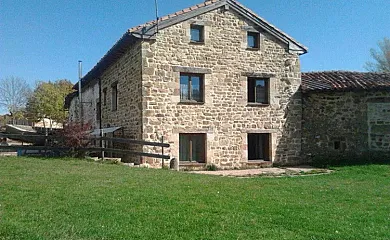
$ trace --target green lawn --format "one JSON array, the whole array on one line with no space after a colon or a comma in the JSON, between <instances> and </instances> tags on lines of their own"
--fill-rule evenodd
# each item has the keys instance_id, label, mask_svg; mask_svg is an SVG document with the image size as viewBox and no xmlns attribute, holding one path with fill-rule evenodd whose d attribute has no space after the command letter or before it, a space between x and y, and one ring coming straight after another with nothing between
<instances>
[{"instance_id":1,"label":"green lawn","mask_svg":"<svg viewBox=\"0 0 390 240\"><path fill-rule=\"evenodd\" d=\"M372 165L337 168L335 172L329 175L273 178L235 178L199 175L165 170L137 169L116 165L94 163L80 160L73 160L21 158L0 158L0 239L252 239L390 239L390 165Z\"/></svg>"}]
</instances>

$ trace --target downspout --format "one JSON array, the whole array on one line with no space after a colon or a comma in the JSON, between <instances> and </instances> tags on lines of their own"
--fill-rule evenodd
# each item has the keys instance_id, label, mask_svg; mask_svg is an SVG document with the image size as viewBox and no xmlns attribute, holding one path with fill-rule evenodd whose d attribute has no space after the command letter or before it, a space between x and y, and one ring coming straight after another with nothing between
<instances>
[{"instance_id":1,"label":"downspout","mask_svg":"<svg viewBox=\"0 0 390 240\"><path fill-rule=\"evenodd\" d=\"M141 122L140 126L141 128L140 140L144 140L143 137L144 130L143 117L144 115L143 110L144 112L143 105L144 98L143 95L143 69L144 65L143 60L143 45L144 41L143 36L142 34L141 44L141 48L140 53L141 51L141 62L140 60L141 66L140 71L141 77L140 82L141 80L141 88L140 92L141 96L141 100L140 104L141 110L140 112L141 116L140 118ZM144 164L145 162L144 157L141 157L140 160L140 164ZM142 146L142 153L144 150L144 146Z\"/></svg>"},{"instance_id":2,"label":"downspout","mask_svg":"<svg viewBox=\"0 0 390 240\"><path fill-rule=\"evenodd\" d=\"M305 153L304 152L304 147L303 149L304 143L304 137L305 135L304 124L305 126L304 121L304 98L303 94L304 95L302 87L302 72L301 74L301 84L300 88L301 96L301 145L300 150L301 154L301 158L303 158L303 161L306 162L307 162L307 157Z\"/></svg>"},{"instance_id":3,"label":"downspout","mask_svg":"<svg viewBox=\"0 0 390 240\"><path fill-rule=\"evenodd\" d=\"M102 82L100 77L98 78L99 90L99 103L100 101L99 108L100 108L99 111L99 117L98 115L99 119L98 119L99 121L99 129L102 129L102 97L101 99L102 95L101 97L102 93L102 86L101 88Z\"/></svg>"}]
</instances>

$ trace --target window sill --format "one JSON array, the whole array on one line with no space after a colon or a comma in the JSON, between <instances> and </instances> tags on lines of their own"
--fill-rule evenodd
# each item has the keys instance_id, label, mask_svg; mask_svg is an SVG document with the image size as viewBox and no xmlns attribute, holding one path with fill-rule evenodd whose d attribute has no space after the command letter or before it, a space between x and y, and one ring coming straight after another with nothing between
<instances>
[{"instance_id":1,"label":"window sill","mask_svg":"<svg viewBox=\"0 0 390 240\"><path fill-rule=\"evenodd\" d=\"M198 162L192 161L194 162L186 161L179 161L179 166L204 166L207 164L202 162Z\"/></svg>"},{"instance_id":2,"label":"window sill","mask_svg":"<svg viewBox=\"0 0 390 240\"><path fill-rule=\"evenodd\" d=\"M248 161L244 163L247 167L252 168L252 167L257 168L267 167L271 167L273 164L271 160L265 161L267 160L248 160Z\"/></svg>"},{"instance_id":3,"label":"window sill","mask_svg":"<svg viewBox=\"0 0 390 240\"><path fill-rule=\"evenodd\" d=\"M271 105L268 103L247 103L247 106L250 107L267 107Z\"/></svg>"},{"instance_id":4,"label":"window sill","mask_svg":"<svg viewBox=\"0 0 390 240\"><path fill-rule=\"evenodd\" d=\"M253 51L258 51L261 49L259 47L251 48L252 47L247 47L246 50Z\"/></svg>"},{"instance_id":5,"label":"window sill","mask_svg":"<svg viewBox=\"0 0 390 240\"><path fill-rule=\"evenodd\" d=\"M202 102L198 102L186 101L181 101L177 104L182 105L203 105L206 103Z\"/></svg>"},{"instance_id":6,"label":"window sill","mask_svg":"<svg viewBox=\"0 0 390 240\"><path fill-rule=\"evenodd\" d=\"M191 41L188 43L195 45L205 45L205 42L203 41L198 41L200 42L196 41Z\"/></svg>"}]
</instances>

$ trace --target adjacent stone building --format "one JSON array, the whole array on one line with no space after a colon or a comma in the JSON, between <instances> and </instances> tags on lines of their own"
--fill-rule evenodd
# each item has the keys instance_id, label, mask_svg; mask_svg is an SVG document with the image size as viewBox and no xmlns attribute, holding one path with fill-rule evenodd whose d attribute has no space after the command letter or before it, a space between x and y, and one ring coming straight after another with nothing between
<instances>
[{"instance_id":1,"label":"adjacent stone building","mask_svg":"<svg viewBox=\"0 0 390 240\"><path fill-rule=\"evenodd\" d=\"M82 116L84 123L88 123L93 129L97 129L101 128L100 121L100 107L101 109L100 102L100 86L98 81L91 81L83 86L82 91L82 102L81 112L80 111L80 104L78 96L78 92L74 92L68 95L65 100L65 107L69 112L69 121L80 121L80 113Z\"/></svg>"},{"instance_id":2,"label":"adjacent stone building","mask_svg":"<svg viewBox=\"0 0 390 240\"><path fill-rule=\"evenodd\" d=\"M105 127L122 127L123 137L149 141L159 141L162 135L171 144L167 154L179 160L181 166L202 167L209 165L215 165L221 168L237 168L276 164L296 164L301 161L302 105L302 98L300 90L301 78L299 55L307 52L307 48L236 1L232 0L212 0L194 6L128 30L97 64L82 80L82 92L88 93L91 104L83 104L84 115L100 121L94 126ZM159 165L159 159L124 156L129 161ZM77 96L68 97L69 106L73 106L70 111L76 111ZM154 148L138 147L137 151L154 152Z\"/></svg>"},{"instance_id":3,"label":"adjacent stone building","mask_svg":"<svg viewBox=\"0 0 390 240\"><path fill-rule=\"evenodd\" d=\"M379 153L382 156L390 153L390 74L380 73L370 73L339 71L330 71L326 72L311 72L302 74L303 110L303 131L302 140L303 156L308 161L316 157L345 157L354 158L360 155L373 156Z\"/></svg>"}]
</instances>

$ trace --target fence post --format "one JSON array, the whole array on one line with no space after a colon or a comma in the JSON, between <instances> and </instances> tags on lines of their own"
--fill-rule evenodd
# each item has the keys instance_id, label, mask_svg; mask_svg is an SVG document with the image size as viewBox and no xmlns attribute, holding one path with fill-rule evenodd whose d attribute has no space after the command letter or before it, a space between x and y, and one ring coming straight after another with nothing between
<instances>
[{"instance_id":1,"label":"fence post","mask_svg":"<svg viewBox=\"0 0 390 240\"><path fill-rule=\"evenodd\" d=\"M102 139L104 135L104 133L103 129L100 129L101 142L100 140L101 145L100 143L102 149L101 152L102 157L102 161L104 161L105 156L103 155L105 154L104 149L105 145L104 147L104 140Z\"/></svg>"},{"instance_id":2,"label":"fence post","mask_svg":"<svg viewBox=\"0 0 390 240\"><path fill-rule=\"evenodd\" d=\"M165 165L163 156L164 154L164 148L162 145L162 159L161 157L162 161L162 168L164 168L164 163ZM161 136L161 142L163 145L164 141L164 136Z\"/></svg>"},{"instance_id":3,"label":"fence post","mask_svg":"<svg viewBox=\"0 0 390 240\"><path fill-rule=\"evenodd\" d=\"M45 157L49 156L47 154L47 146L48 138L47 140L48 136L48 131L46 127L45 132L45 144L44 142L45 146Z\"/></svg>"}]
</instances>

